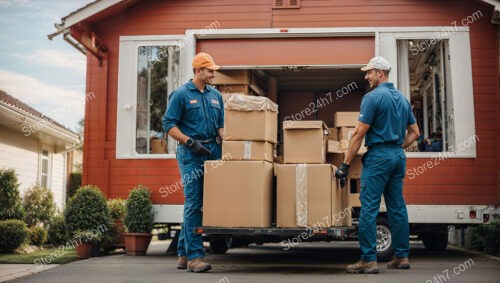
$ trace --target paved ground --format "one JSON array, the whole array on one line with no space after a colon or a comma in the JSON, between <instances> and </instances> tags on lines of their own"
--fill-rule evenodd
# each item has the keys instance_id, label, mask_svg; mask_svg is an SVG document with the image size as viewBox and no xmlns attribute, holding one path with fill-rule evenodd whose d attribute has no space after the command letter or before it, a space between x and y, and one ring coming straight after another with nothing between
<instances>
[{"instance_id":1,"label":"paved ground","mask_svg":"<svg viewBox=\"0 0 500 283\"><path fill-rule=\"evenodd\" d=\"M458 249L452 248L442 252L426 252L420 243L412 244L412 270L387 270L384 263L379 265L381 274L375 275L352 275L345 273L345 265L356 261L359 254L357 244L350 242L322 243L304 243L285 252L279 244L233 249L224 255L214 255L208 254L207 258L213 265L213 270L205 274L195 274L175 269L176 257L163 255L167 246L162 242L153 244L145 257L131 257L122 254L80 261L64 265L20 279L14 282L86 282L217 282L224 283L247 282L379 282L421 282L425 283L446 282L500 282L500 261L491 257L468 253Z\"/></svg>"}]
</instances>

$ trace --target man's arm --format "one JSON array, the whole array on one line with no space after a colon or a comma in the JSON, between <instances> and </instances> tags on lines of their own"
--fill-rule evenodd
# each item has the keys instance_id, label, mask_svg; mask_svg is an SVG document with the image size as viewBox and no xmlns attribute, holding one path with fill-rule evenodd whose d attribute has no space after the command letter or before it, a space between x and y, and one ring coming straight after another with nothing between
<instances>
[{"instance_id":1,"label":"man's arm","mask_svg":"<svg viewBox=\"0 0 500 283\"><path fill-rule=\"evenodd\" d=\"M177 126L175 126L169 129L168 134L169 135L176 140L183 144L187 144L186 143L189 138L188 136L183 133L182 132Z\"/></svg>"},{"instance_id":2,"label":"man's arm","mask_svg":"<svg viewBox=\"0 0 500 283\"><path fill-rule=\"evenodd\" d=\"M218 131L219 136L222 138L225 136L223 136L224 134L224 128L219 128Z\"/></svg>"},{"instance_id":3,"label":"man's arm","mask_svg":"<svg viewBox=\"0 0 500 283\"><path fill-rule=\"evenodd\" d=\"M345 163L349 165L359 150L362 144L362 142L366 134L370 127L370 125L362 122L358 121L358 123L354 130L353 134L350 140L346 154L344 162Z\"/></svg>"},{"instance_id":4,"label":"man's arm","mask_svg":"<svg viewBox=\"0 0 500 283\"><path fill-rule=\"evenodd\" d=\"M414 141L418 139L419 135L420 132L417 124L415 122L407 127L407 133L405 137L404 142L402 146L402 148L405 148L411 145Z\"/></svg>"}]
</instances>

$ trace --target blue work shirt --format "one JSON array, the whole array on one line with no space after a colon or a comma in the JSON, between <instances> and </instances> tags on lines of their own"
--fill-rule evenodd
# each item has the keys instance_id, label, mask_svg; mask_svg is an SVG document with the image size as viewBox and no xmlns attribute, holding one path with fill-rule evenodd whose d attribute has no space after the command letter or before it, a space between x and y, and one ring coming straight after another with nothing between
<instances>
[{"instance_id":1,"label":"blue work shirt","mask_svg":"<svg viewBox=\"0 0 500 283\"><path fill-rule=\"evenodd\" d=\"M198 90L194 83L190 80L172 93L169 97L168 107L163 118L163 127L166 133L173 127L176 126L186 135L194 139L204 140L214 138L218 136L218 129L223 128L224 122L224 111L222 95L213 87L206 85L203 93Z\"/></svg>"},{"instance_id":2,"label":"blue work shirt","mask_svg":"<svg viewBox=\"0 0 500 283\"><path fill-rule=\"evenodd\" d=\"M358 121L371 125L365 136L365 145L369 147L376 144L389 143L393 143L399 145L403 145L407 127L412 124L416 123L409 101L405 98L399 90L395 89L393 83L385 82L380 84L373 90L364 96L361 103L360 115Z\"/></svg>"}]
</instances>

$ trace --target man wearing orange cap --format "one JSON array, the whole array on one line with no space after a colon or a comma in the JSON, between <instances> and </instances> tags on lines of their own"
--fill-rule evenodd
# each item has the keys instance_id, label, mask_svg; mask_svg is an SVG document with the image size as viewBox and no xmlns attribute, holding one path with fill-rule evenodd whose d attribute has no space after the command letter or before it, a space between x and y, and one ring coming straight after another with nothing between
<instances>
[{"instance_id":1,"label":"man wearing orange cap","mask_svg":"<svg viewBox=\"0 0 500 283\"><path fill-rule=\"evenodd\" d=\"M203 176L203 168L205 160L215 160L221 158L221 139L223 131L224 117L223 99L220 93L214 88L209 85L215 77L215 71L220 68L208 54L201 52L196 55L192 62L194 77L171 94L166 112L163 118L163 128L170 136L179 142L177 150L177 158L183 184L185 200L183 221L178 244L178 269L186 269L190 272L204 272L211 269L211 265L204 260L204 256L202 236L193 233L193 228L202 226Z\"/></svg>"}]
</instances>

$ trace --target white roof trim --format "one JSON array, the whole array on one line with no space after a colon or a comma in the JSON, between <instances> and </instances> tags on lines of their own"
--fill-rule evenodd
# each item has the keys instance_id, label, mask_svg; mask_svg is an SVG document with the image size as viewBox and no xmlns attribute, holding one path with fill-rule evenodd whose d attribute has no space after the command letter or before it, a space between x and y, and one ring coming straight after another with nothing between
<instances>
[{"instance_id":1,"label":"white roof trim","mask_svg":"<svg viewBox=\"0 0 500 283\"><path fill-rule=\"evenodd\" d=\"M107 9L112 6L117 4L123 1L128 1L126 0L99 0L85 6L63 18L61 23L56 25L57 31L47 36L51 39L65 31L65 30L82 21L98 13Z\"/></svg>"}]
</instances>

